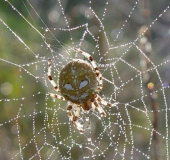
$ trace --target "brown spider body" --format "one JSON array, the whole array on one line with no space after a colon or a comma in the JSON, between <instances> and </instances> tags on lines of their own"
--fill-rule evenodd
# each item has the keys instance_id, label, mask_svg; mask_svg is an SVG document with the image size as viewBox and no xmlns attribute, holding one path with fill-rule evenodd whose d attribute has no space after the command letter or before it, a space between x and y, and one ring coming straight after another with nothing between
<instances>
[{"instance_id":1,"label":"brown spider body","mask_svg":"<svg viewBox=\"0 0 170 160\"><path fill-rule=\"evenodd\" d=\"M61 93L61 95L65 97L65 98L73 103L78 104L83 104L85 105L84 109L88 108L90 107L85 107L89 105L84 102L86 102L93 97L96 93L98 82L96 78L96 75L93 70L91 66L83 60L77 59L78 60L74 60L65 65L63 69L61 71L59 77L59 89Z\"/></svg>"},{"instance_id":2,"label":"brown spider body","mask_svg":"<svg viewBox=\"0 0 170 160\"><path fill-rule=\"evenodd\" d=\"M74 60L65 65L62 69L59 75L58 81L59 85L59 88L56 83L53 79L51 75L52 61L50 58L48 61L48 73L47 75L50 82L54 88L54 90L60 93L62 95L50 93L47 94L53 98L56 98L65 101L66 99L69 103L67 110L68 117L69 117L71 122L76 126L78 130L82 132L84 131L83 127L79 122L79 113L82 108L85 111L96 108L101 115L102 117L106 117L106 113L100 105L101 104L110 107L114 106L116 104L111 104L102 99L98 94L98 92L102 90L103 86L102 81L102 76L98 68L91 55L79 49L75 48L74 50L79 53L85 56L91 63L91 64L83 60L79 59Z\"/></svg>"}]
</instances>

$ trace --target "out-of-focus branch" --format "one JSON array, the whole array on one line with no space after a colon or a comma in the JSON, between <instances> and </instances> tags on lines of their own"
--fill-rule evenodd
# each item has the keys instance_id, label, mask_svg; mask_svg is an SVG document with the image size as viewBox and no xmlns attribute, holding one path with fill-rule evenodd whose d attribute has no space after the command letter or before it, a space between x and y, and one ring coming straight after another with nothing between
<instances>
[{"instance_id":1,"label":"out-of-focus branch","mask_svg":"<svg viewBox=\"0 0 170 160\"><path fill-rule=\"evenodd\" d=\"M152 125L153 126L152 133L153 139L152 137L153 151L153 159L155 160L159 160L159 156L157 154L158 150L157 149L159 142L158 134L156 132L158 129L158 122L159 118L158 111L159 107L157 101L156 102L157 96L157 95L154 91L154 83L152 73L149 69L150 69L151 64L149 60L150 55L153 54L152 47L150 42L151 38L151 34L150 31L147 26L147 22L149 21L150 13L149 2L145 0L143 2L143 4L141 4L141 12L143 16L146 20L146 24L144 25L139 29L138 34L141 36L139 40L139 46L140 50L146 55L141 54L140 56L141 62L141 67L143 74L143 79L144 85L146 88L146 89L150 96L148 96L149 98L150 105L153 112L153 116Z\"/></svg>"},{"instance_id":2,"label":"out-of-focus branch","mask_svg":"<svg viewBox=\"0 0 170 160\"><path fill-rule=\"evenodd\" d=\"M151 108L153 112L153 118L152 122L153 128L153 140L154 156L154 160L159 160L156 149L159 142L158 136L156 132L158 129L158 121L159 117L158 112L159 107L157 101L156 102L157 96L157 95L154 91L154 84L151 71L149 71L150 65L151 65L147 58L143 55L141 53L140 57L141 61L141 67L143 74L143 79L144 85L149 94L149 99ZM148 36L151 35L147 33L149 32L145 32L145 33L140 39L139 47L144 54L149 58L152 51L151 45L149 41ZM143 31L146 29L146 26L142 26L139 31L139 34L144 32Z\"/></svg>"}]
</instances>

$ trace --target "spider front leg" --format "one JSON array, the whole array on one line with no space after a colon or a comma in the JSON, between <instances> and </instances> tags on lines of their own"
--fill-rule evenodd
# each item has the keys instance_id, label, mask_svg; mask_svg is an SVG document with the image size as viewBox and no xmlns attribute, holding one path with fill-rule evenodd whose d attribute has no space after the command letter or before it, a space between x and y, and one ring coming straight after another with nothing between
<instances>
[{"instance_id":1,"label":"spider front leg","mask_svg":"<svg viewBox=\"0 0 170 160\"><path fill-rule=\"evenodd\" d=\"M55 99L59 99L65 101L65 98L64 97L57 94L49 93L47 93L47 95Z\"/></svg>"},{"instance_id":2,"label":"spider front leg","mask_svg":"<svg viewBox=\"0 0 170 160\"><path fill-rule=\"evenodd\" d=\"M83 51L77 48L74 48L75 51L82 54L88 59L90 60L95 72L97 77L98 77L99 83L99 85L97 89L98 92L102 90L103 86L103 83L102 76L94 60L92 56L86 52Z\"/></svg>"},{"instance_id":3,"label":"spider front leg","mask_svg":"<svg viewBox=\"0 0 170 160\"><path fill-rule=\"evenodd\" d=\"M51 75L52 67L52 61L50 58L48 61L48 74L47 72L48 79L52 85L55 91L59 92L59 89L56 83L53 79Z\"/></svg>"}]
</instances>

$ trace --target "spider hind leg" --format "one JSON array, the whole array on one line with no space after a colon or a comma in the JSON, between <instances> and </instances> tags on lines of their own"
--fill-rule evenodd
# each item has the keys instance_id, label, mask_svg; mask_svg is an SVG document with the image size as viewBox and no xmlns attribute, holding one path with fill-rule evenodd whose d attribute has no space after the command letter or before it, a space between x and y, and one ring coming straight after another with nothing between
<instances>
[{"instance_id":1,"label":"spider hind leg","mask_svg":"<svg viewBox=\"0 0 170 160\"><path fill-rule=\"evenodd\" d=\"M72 114L71 109L72 111L73 107L70 103L67 108L67 113L70 120L75 127L82 133L86 130L83 128L83 126L78 120L80 110L80 106L77 106L75 109L74 114Z\"/></svg>"},{"instance_id":2,"label":"spider hind leg","mask_svg":"<svg viewBox=\"0 0 170 160\"><path fill-rule=\"evenodd\" d=\"M102 107L99 105L100 104L95 101L94 104L98 111L101 115L102 117L106 117L106 114Z\"/></svg>"}]
</instances>

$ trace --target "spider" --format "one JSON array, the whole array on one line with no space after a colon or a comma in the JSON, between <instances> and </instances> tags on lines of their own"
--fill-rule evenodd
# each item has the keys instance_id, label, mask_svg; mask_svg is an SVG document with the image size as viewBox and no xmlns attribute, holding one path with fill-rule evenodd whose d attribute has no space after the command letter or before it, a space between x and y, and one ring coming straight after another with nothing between
<instances>
[{"instance_id":1,"label":"spider","mask_svg":"<svg viewBox=\"0 0 170 160\"><path fill-rule=\"evenodd\" d=\"M91 63L91 64L87 62L84 60L79 59L75 59L71 61L64 66L59 74L58 82L59 86L56 83L53 79L51 75L52 65L52 61L50 58L48 61L48 79L54 88L54 90L60 93L60 95L58 94L48 93L49 96L65 101L69 101L69 103L67 109L67 113L70 120L73 124L79 131L83 132L84 130L82 126L78 121L79 113L81 109L85 112L85 111L89 111L90 109L94 109L96 108L101 115L102 117L106 117L106 113L100 105L101 104L105 105L106 106L111 107L115 105L107 102L101 98L98 94L102 89L103 87L102 76L98 68L91 55L77 48L74 48L75 51L85 56ZM72 113L72 109L74 109L73 115Z\"/></svg>"}]
</instances>

